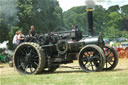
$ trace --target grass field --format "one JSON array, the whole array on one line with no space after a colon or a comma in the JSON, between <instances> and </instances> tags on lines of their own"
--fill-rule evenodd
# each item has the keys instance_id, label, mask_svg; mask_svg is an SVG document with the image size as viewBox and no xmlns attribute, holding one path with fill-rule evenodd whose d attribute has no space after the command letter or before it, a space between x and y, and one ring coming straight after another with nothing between
<instances>
[{"instance_id":1,"label":"grass field","mask_svg":"<svg viewBox=\"0 0 128 85\"><path fill-rule=\"evenodd\" d=\"M9 68L7 64L4 64L0 65L0 85L128 85L128 59L120 59L119 62L118 66L113 71L101 72L96 72L90 73L82 72L81 69L78 69L79 67L77 63L79 62L76 62L72 64L64 65L62 66L53 73L51 74L31 75L22 75L18 73L17 72L14 68ZM75 68L73 69L64 67L69 66Z\"/></svg>"}]
</instances>

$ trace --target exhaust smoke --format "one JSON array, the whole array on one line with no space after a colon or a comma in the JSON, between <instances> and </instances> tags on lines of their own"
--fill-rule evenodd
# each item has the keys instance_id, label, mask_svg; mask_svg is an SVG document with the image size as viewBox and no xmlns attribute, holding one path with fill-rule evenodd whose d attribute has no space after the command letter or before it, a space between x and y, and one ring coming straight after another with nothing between
<instances>
[{"instance_id":1,"label":"exhaust smoke","mask_svg":"<svg viewBox=\"0 0 128 85\"><path fill-rule=\"evenodd\" d=\"M17 17L17 11L18 11L16 7L17 7L16 2L16 0L0 0L0 16L6 24L6 25L8 28L9 30L10 26L12 26L17 23L18 18ZM8 26L9 24L9 28Z\"/></svg>"},{"instance_id":2,"label":"exhaust smoke","mask_svg":"<svg viewBox=\"0 0 128 85\"><path fill-rule=\"evenodd\" d=\"M89 8L94 8L95 7L95 3L94 0L86 0L85 3L88 9Z\"/></svg>"},{"instance_id":3,"label":"exhaust smoke","mask_svg":"<svg viewBox=\"0 0 128 85\"><path fill-rule=\"evenodd\" d=\"M105 2L105 0L94 0L96 1L92 0L86 0L85 3L87 8L88 16L88 34L89 36L93 36L94 35L93 22L93 9L95 6L97 1L98 2ZM107 0L107 1L108 1L109 0Z\"/></svg>"}]
</instances>

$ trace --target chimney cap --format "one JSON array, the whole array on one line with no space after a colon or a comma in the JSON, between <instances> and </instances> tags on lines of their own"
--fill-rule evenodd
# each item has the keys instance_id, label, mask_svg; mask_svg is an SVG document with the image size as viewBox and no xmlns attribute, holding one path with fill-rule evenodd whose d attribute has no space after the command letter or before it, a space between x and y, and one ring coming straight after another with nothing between
<instances>
[{"instance_id":1,"label":"chimney cap","mask_svg":"<svg viewBox=\"0 0 128 85\"><path fill-rule=\"evenodd\" d=\"M87 11L93 11L93 8L87 8Z\"/></svg>"}]
</instances>

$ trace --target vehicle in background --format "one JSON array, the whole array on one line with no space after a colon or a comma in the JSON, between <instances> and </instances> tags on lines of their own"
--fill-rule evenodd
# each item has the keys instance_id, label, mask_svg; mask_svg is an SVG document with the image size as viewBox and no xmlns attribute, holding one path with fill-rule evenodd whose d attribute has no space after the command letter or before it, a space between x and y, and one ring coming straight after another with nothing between
<instances>
[{"instance_id":1,"label":"vehicle in background","mask_svg":"<svg viewBox=\"0 0 128 85\"><path fill-rule=\"evenodd\" d=\"M128 50L128 42L122 42L120 45L120 47L126 50Z\"/></svg>"},{"instance_id":2,"label":"vehicle in background","mask_svg":"<svg viewBox=\"0 0 128 85\"><path fill-rule=\"evenodd\" d=\"M110 39L108 38L104 38L104 42L107 43L111 42L110 41Z\"/></svg>"},{"instance_id":3,"label":"vehicle in background","mask_svg":"<svg viewBox=\"0 0 128 85\"><path fill-rule=\"evenodd\" d=\"M127 41L128 39L124 37L121 37L116 39L118 40L116 41L120 42Z\"/></svg>"},{"instance_id":4,"label":"vehicle in background","mask_svg":"<svg viewBox=\"0 0 128 85\"><path fill-rule=\"evenodd\" d=\"M121 43L120 43L119 47L116 47L116 50L119 56L119 58L128 58L128 42L123 42Z\"/></svg>"}]
</instances>

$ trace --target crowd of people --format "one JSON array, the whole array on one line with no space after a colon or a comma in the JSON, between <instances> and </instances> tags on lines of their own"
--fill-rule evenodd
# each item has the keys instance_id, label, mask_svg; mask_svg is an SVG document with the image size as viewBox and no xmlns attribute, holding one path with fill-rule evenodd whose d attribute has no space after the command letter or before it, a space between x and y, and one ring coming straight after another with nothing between
<instances>
[{"instance_id":1,"label":"crowd of people","mask_svg":"<svg viewBox=\"0 0 128 85\"><path fill-rule=\"evenodd\" d=\"M13 39L12 44L13 42L14 49L20 44L24 42L24 37L25 37L23 33L21 32L23 31L17 31L14 36ZM35 36L36 32L35 31L35 27L33 26L31 26L31 28L29 32L29 36L30 38L34 36Z\"/></svg>"}]
</instances>

